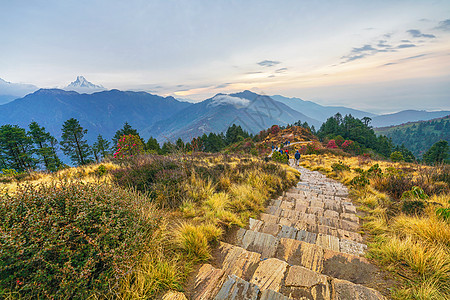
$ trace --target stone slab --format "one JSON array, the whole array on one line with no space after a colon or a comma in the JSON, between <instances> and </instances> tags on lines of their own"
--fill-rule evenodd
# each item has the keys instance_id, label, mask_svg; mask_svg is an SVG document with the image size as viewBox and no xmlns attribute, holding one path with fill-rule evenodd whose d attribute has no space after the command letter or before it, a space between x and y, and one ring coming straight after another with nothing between
<instances>
[{"instance_id":1,"label":"stone slab","mask_svg":"<svg viewBox=\"0 0 450 300\"><path fill-rule=\"evenodd\" d=\"M328 249L339 252L340 251L340 247L339 238L338 238L334 236L322 234L319 234L317 237L316 245L317 245L323 248Z\"/></svg>"},{"instance_id":2,"label":"stone slab","mask_svg":"<svg viewBox=\"0 0 450 300\"><path fill-rule=\"evenodd\" d=\"M315 244L317 239L317 234L303 230L299 230L296 238L297 240L313 244Z\"/></svg>"},{"instance_id":3,"label":"stone slab","mask_svg":"<svg viewBox=\"0 0 450 300\"><path fill-rule=\"evenodd\" d=\"M192 299L199 300L206 300L213 299L217 293L221 286L225 278L224 273L221 269L215 269L212 265L208 264L203 264L200 268L196 276L193 291L193 295Z\"/></svg>"},{"instance_id":4,"label":"stone slab","mask_svg":"<svg viewBox=\"0 0 450 300\"><path fill-rule=\"evenodd\" d=\"M277 248L278 244L278 240L273 235L264 233L247 230L245 234L238 245L249 251L256 252L261 254L261 258L266 258L273 257Z\"/></svg>"},{"instance_id":5,"label":"stone slab","mask_svg":"<svg viewBox=\"0 0 450 300\"><path fill-rule=\"evenodd\" d=\"M378 271L377 267L369 263L365 258L353 255L348 254L325 249L323 259L323 269L322 273L332 277L349 281L358 284L372 283L371 282L372 279Z\"/></svg>"},{"instance_id":6,"label":"stone slab","mask_svg":"<svg viewBox=\"0 0 450 300\"><path fill-rule=\"evenodd\" d=\"M367 248L368 247L364 244L360 243L350 240L345 239L341 239L339 243L340 252L346 253L354 255L363 256Z\"/></svg>"},{"instance_id":7,"label":"stone slab","mask_svg":"<svg viewBox=\"0 0 450 300\"><path fill-rule=\"evenodd\" d=\"M231 248L224 245L226 243L221 243L219 247L220 250L226 252L225 257L222 263L222 269L226 275L235 275L245 280L250 280L251 276L256 268L261 258L261 254L254 252L248 251L240 247L232 246Z\"/></svg>"},{"instance_id":8,"label":"stone slab","mask_svg":"<svg viewBox=\"0 0 450 300\"><path fill-rule=\"evenodd\" d=\"M277 224L280 217L276 216L270 214L262 213L260 215L260 220L261 220L265 223L270 223Z\"/></svg>"},{"instance_id":9,"label":"stone slab","mask_svg":"<svg viewBox=\"0 0 450 300\"><path fill-rule=\"evenodd\" d=\"M382 294L377 291L358 284L354 284L345 280L333 279L332 282L333 288L335 295L335 300L345 300L349 299L362 300L373 300L386 299Z\"/></svg>"},{"instance_id":10,"label":"stone slab","mask_svg":"<svg viewBox=\"0 0 450 300\"><path fill-rule=\"evenodd\" d=\"M287 300L292 299L282 294L269 289L267 289L261 292L260 300Z\"/></svg>"},{"instance_id":11,"label":"stone slab","mask_svg":"<svg viewBox=\"0 0 450 300\"><path fill-rule=\"evenodd\" d=\"M255 271L250 282L259 286L260 290L264 290L269 289L273 290L277 292L280 290L285 274L288 264L281 260L274 258L271 258L261 261L258 267Z\"/></svg>"},{"instance_id":12,"label":"stone slab","mask_svg":"<svg viewBox=\"0 0 450 300\"><path fill-rule=\"evenodd\" d=\"M253 300L257 300L259 292L259 289L257 285L248 282L234 275L228 277L228 280L224 283L219 291L213 300L239 300L244 299Z\"/></svg>"},{"instance_id":13,"label":"stone slab","mask_svg":"<svg viewBox=\"0 0 450 300\"><path fill-rule=\"evenodd\" d=\"M283 225L277 236L279 238L283 238L296 239L297 234L298 230L294 227L287 226Z\"/></svg>"}]
</instances>

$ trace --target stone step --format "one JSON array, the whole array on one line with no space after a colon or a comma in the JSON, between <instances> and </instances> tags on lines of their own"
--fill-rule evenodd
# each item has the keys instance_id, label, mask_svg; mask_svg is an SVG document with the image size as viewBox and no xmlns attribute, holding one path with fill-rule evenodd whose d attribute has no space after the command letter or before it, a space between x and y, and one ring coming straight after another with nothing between
<instances>
[{"instance_id":1,"label":"stone step","mask_svg":"<svg viewBox=\"0 0 450 300\"><path fill-rule=\"evenodd\" d=\"M363 255L364 251L367 247L362 243L362 237L359 233L347 231L323 225L315 225L311 223L307 223L304 221L299 221L295 223L289 219L283 218L272 218L273 215L261 214L261 220L251 220L251 225L248 229L255 231L270 234L279 237L287 237L316 244L318 235L331 236L338 238L338 244L341 241L347 240L343 248L343 252L358 255ZM338 251L342 251L340 246ZM353 245L350 248L349 245Z\"/></svg>"},{"instance_id":2,"label":"stone step","mask_svg":"<svg viewBox=\"0 0 450 300\"><path fill-rule=\"evenodd\" d=\"M250 299L254 300L261 299L274 299L278 300L297 299L386 299L378 292L362 285L343 280L334 278L297 265L290 266L284 261L274 258L270 258L260 262L250 281L245 280L235 275L227 275L219 269L213 268L209 263L202 266L196 276L195 281L195 289L191 299L213 299L217 300L234 299Z\"/></svg>"},{"instance_id":3,"label":"stone step","mask_svg":"<svg viewBox=\"0 0 450 300\"><path fill-rule=\"evenodd\" d=\"M344 213L340 214L346 219L340 217L340 215L336 216L332 211L327 210L327 216L324 216L324 208L316 206L310 207L301 207L297 209L286 209L278 208L275 206L268 206L264 212L281 218L285 218L291 220L291 222L303 221L307 224L316 225L324 225L338 229L342 229L348 231L357 232L360 227L359 222L359 218L354 214ZM348 218L351 218L355 221L349 221Z\"/></svg>"},{"instance_id":4,"label":"stone step","mask_svg":"<svg viewBox=\"0 0 450 300\"><path fill-rule=\"evenodd\" d=\"M237 248L242 248L250 252L255 252L261 254L260 259L276 258L286 262L290 265L298 265L336 278L348 280L355 283L365 283L376 271L376 267L370 264L365 258L354 255L333 250L337 248L336 241L326 239L326 237L319 236L320 243L313 244L289 238L277 238L267 234L244 229L240 229L236 235L236 240ZM236 246L227 247L221 245L221 254L224 258L223 268L227 270L227 274L235 274L249 280L258 262L258 256L250 254L243 250L231 249ZM224 254L228 251L233 254ZM269 236L275 239L270 240Z\"/></svg>"}]
</instances>

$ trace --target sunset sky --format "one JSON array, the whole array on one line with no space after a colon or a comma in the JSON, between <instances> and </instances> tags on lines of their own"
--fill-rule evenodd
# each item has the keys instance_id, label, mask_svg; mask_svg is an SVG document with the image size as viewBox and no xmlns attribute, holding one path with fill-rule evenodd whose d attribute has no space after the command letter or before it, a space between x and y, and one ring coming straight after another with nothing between
<instances>
[{"instance_id":1,"label":"sunset sky","mask_svg":"<svg viewBox=\"0 0 450 300\"><path fill-rule=\"evenodd\" d=\"M13 82L33 84L40 87L62 87L74 80L77 75L82 75L95 84L126 90L140 90L199 101L220 93L229 93L248 89L269 95L278 94L310 100L325 105L343 105L374 112L391 112L405 109L450 110L450 0L403 1L399 0L355 1L148 1L20 1L0 1L0 78Z\"/></svg>"}]
</instances>

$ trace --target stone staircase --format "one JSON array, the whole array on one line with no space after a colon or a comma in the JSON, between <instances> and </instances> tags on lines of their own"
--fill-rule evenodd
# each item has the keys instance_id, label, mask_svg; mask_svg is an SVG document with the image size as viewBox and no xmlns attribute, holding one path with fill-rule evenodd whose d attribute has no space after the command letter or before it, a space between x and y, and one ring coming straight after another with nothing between
<instances>
[{"instance_id":1,"label":"stone staircase","mask_svg":"<svg viewBox=\"0 0 450 300\"><path fill-rule=\"evenodd\" d=\"M348 192L345 186L318 173L304 168L299 168L302 175L299 183L277 199L273 200L258 220L250 219L248 229L238 229L230 239L231 243L220 242L213 264L203 264L196 274L190 297L192 299L313 299L386 299L377 291L369 287L378 269L369 263L363 256L366 247L359 232L359 219L356 213L356 208L347 197Z\"/></svg>"}]
</instances>

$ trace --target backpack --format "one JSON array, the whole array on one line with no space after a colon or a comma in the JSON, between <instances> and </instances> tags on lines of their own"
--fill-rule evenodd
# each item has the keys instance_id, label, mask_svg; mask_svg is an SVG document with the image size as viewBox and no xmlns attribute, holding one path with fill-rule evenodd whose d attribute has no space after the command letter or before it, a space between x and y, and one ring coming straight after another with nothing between
<instances>
[{"instance_id":1,"label":"backpack","mask_svg":"<svg viewBox=\"0 0 450 300\"><path fill-rule=\"evenodd\" d=\"M298 153L295 153L295 159L300 159L300 155L301 157L300 153L296 152Z\"/></svg>"}]
</instances>

